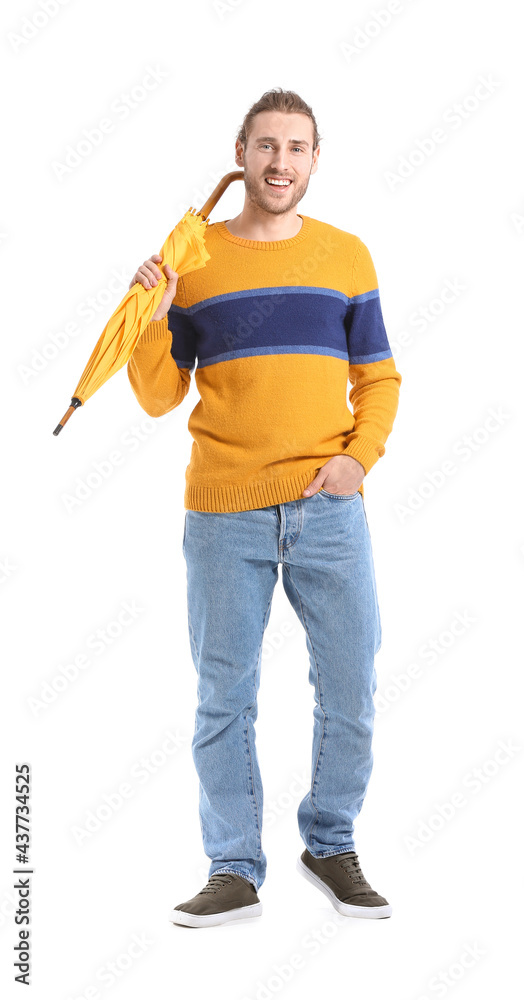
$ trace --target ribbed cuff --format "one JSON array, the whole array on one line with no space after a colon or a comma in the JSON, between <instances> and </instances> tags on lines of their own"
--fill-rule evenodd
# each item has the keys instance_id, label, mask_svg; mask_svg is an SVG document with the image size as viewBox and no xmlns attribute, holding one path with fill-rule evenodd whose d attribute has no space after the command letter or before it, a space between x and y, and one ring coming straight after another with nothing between
<instances>
[{"instance_id":1,"label":"ribbed cuff","mask_svg":"<svg viewBox=\"0 0 524 1000\"><path fill-rule=\"evenodd\" d=\"M377 452L376 444L365 438L358 436L353 438L347 447L342 453L354 458L364 467L366 476L372 467L378 460L379 456Z\"/></svg>"},{"instance_id":2,"label":"ribbed cuff","mask_svg":"<svg viewBox=\"0 0 524 1000\"><path fill-rule=\"evenodd\" d=\"M168 319L167 315L163 319L156 321L150 321L141 335L138 342L140 344L144 343L146 344L155 342L163 339L170 333L168 325Z\"/></svg>"}]
</instances>

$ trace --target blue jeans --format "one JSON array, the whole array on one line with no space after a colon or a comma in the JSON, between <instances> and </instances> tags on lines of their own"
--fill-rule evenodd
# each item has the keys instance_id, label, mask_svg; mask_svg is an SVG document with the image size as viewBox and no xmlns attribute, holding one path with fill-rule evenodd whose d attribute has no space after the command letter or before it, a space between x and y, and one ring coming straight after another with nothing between
<instances>
[{"instance_id":1,"label":"blue jeans","mask_svg":"<svg viewBox=\"0 0 524 1000\"><path fill-rule=\"evenodd\" d=\"M354 822L361 809L372 770L372 743L376 681L374 661L382 636L369 529L362 494L339 495L321 490L312 496L265 507L236 512L202 512L186 509L182 548L187 567L188 622L192 656L198 674L196 719L191 751L200 782L199 810L204 849L211 861L209 876L216 872L235 872L250 880L258 891L265 878L267 862L262 846L263 790L255 743L255 728L263 640L281 562L283 588L305 631L310 663L309 677L314 693L311 787L298 806L298 828L305 847L317 858L354 850Z\"/></svg>"}]
</instances>

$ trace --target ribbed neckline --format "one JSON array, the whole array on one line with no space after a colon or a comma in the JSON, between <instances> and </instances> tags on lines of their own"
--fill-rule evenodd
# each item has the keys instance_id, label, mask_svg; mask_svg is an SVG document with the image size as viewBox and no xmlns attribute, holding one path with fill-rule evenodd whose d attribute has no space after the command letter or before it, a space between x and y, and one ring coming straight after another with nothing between
<instances>
[{"instance_id":1,"label":"ribbed neckline","mask_svg":"<svg viewBox=\"0 0 524 1000\"><path fill-rule=\"evenodd\" d=\"M302 226L297 235L289 239L269 241L249 240L233 235L228 229L225 221L219 221L211 224L222 238L243 247L258 250L279 250L292 247L303 241L309 235L311 226L311 221L310 217L296 213L302 220Z\"/></svg>"}]
</instances>

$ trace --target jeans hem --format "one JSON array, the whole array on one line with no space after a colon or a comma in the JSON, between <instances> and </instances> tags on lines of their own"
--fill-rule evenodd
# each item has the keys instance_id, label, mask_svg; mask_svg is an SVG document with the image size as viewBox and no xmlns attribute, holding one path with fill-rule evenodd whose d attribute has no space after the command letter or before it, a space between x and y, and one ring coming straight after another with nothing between
<instances>
[{"instance_id":1,"label":"jeans hem","mask_svg":"<svg viewBox=\"0 0 524 1000\"><path fill-rule=\"evenodd\" d=\"M350 847L348 846L342 849L338 849L319 855L314 855L310 848L307 848L312 857L320 860L324 858L330 857L338 854L356 852L354 847Z\"/></svg>"}]
</instances>

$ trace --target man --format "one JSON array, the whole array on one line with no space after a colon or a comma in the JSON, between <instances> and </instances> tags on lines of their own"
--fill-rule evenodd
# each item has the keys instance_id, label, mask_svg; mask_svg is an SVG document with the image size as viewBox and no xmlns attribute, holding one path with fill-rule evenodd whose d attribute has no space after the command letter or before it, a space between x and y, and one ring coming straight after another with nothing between
<instances>
[{"instance_id":1,"label":"man","mask_svg":"<svg viewBox=\"0 0 524 1000\"><path fill-rule=\"evenodd\" d=\"M367 917L390 917L391 905L366 882L355 851L354 822L362 806L372 768L373 697L376 687L374 657L382 641L370 535L364 504L363 478L382 455L397 412L400 383L384 327L374 266L366 245L356 236L295 212L318 166L319 138L312 110L296 93L278 89L266 92L247 114L236 142L236 164L244 168L245 204L237 218L208 225L205 239L210 258L205 267L180 278L166 265L167 288L128 365L129 378L140 405L153 417L176 408L188 393L192 370L201 396L187 423L194 440L186 476L183 551L187 566L188 621L192 654L198 677L198 704L192 750L200 784L199 810L205 852L211 860L208 883L195 897L175 907L169 919L189 926L205 926L261 914L258 892L267 872L261 840L263 792L255 745L255 727L263 639L280 562L284 589L305 630L310 662L309 680L315 692L311 789L298 806L299 831L305 847L296 867L343 915ZM133 279L150 289L162 276L156 254L142 265ZM345 402L349 375L351 410Z\"/></svg>"}]
</instances>

